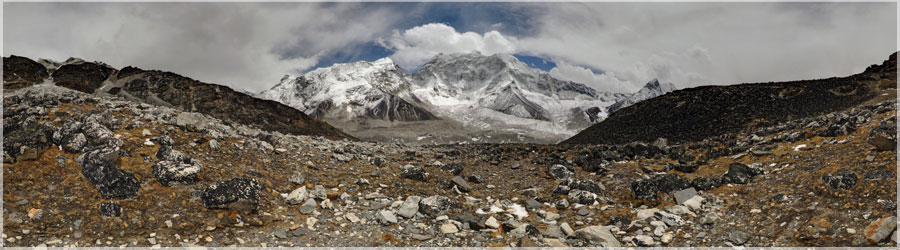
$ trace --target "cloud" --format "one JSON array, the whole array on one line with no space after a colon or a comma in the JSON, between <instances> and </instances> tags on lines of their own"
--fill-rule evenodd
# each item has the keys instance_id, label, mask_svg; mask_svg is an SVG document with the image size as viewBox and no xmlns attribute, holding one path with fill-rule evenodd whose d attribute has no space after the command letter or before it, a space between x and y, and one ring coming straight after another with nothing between
<instances>
[{"instance_id":1,"label":"cloud","mask_svg":"<svg viewBox=\"0 0 900 250\"><path fill-rule=\"evenodd\" d=\"M374 40L378 36L389 34L390 26L401 17L387 8L365 7L355 3L339 4L290 3L286 4L226 3L4 3L4 55L16 54L33 58L48 58L58 60L75 57L106 62L116 67L132 66L170 71L207 82L258 91L275 84L284 73L297 73L314 66L321 57L345 47Z\"/></svg>"},{"instance_id":2,"label":"cloud","mask_svg":"<svg viewBox=\"0 0 900 250\"><path fill-rule=\"evenodd\" d=\"M557 62L556 67L552 68L549 72L550 75L557 79L582 83L597 90L616 92L633 92L639 89L625 81L616 78L616 74L612 72L609 72L597 74L587 68L570 64L563 62Z\"/></svg>"},{"instance_id":3,"label":"cloud","mask_svg":"<svg viewBox=\"0 0 900 250\"><path fill-rule=\"evenodd\" d=\"M728 84L820 78L845 75L861 72L868 65L880 62L897 49L896 28L896 7L891 3L587 3L545 5L543 14L535 17L540 25L534 35L518 37L516 46L519 52L565 61L572 65L579 65L599 69L637 87L654 78L684 87L712 84Z\"/></svg>"},{"instance_id":4,"label":"cloud","mask_svg":"<svg viewBox=\"0 0 900 250\"><path fill-rule=\"evenodd\" d=\"M510 54L515 52L515 38L505 36L496 31L491 31L481 34L470 32L459 33L453 27L439 23L430 23L411 28L402 32L395 30L390 38L380 40L379 44L396 52L390 56L392 60L405 69L415 69L419 67L436 54L441 53L468 53L477 52L487 55L498 53Z\"/></svg>"}]
</instances>

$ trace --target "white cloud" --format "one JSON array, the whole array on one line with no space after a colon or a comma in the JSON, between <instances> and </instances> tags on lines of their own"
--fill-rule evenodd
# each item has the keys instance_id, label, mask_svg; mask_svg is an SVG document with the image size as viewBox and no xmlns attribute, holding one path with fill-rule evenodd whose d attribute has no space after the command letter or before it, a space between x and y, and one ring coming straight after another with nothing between
<instances>
[{"instance_id":1,"label":"white cloud","mask_svg":"<svg viewBox=\"0 0 900 250\"><path fill-rule=\"evenodd\" d=\"M382 46L394 50L394 54L390 56L394 62L407 69L414 69L419 67L436 54L441 53L466 53L479 52L486 55L491 55L497 53L515 53L515 38L505 36L496 31L489 31L482 35L472 32L459 33L453 27L439 23L430 23L408 29L402 32L394 30L392 36L386 40L378 41Z\"/></svg>"},{"instance_id":2,"label":"white cloud","mask_svg":"<svg viewBox=\"0 0 900 250\"><path fill-rule=\"evenodd\" d=\"M308 69L316 64L321 55L353 44L372 41L383 32L387 32L399 16L384 8L364 8L357 4L336 4L324 5L308 3L274 4L240 3L79 3L75 4L43 3L6 3L4 7L4 55L17 54L35 59L44 58L63 60L71 56L106 62L116 67L132 66L170 71L203 81L257 91L275 84L283 74Z\"/></svg>"},{"instance_id":3,"label":"white cloud","mask_svg":"<svg viewBox=\"0 0 900 250\"><path fill-rule=\"evenodd\" d=\"M895 17L897 13L892 3L575 3L547 5L545 14L535 18L540 25L535 35L518 38L516 47L521 52L602 70L636 87L654 78L673 83L682 88L710 84L728 84L821 78L846 75L861 72L868 65L880 62L897 49Z\"/></svg>"},{"instance_id":4,"label":"white cloud","mask_svg":"<svg viewBox=\"0 0 900 250\"><path fill-rule=\"evenodd\" d=\"M550 75L557 79L582 83L597 90L615 92L633 92L639 90L634 85L620 79L617 79L615 73L611 72L596 74L592 71L584 67L573 65L563 62L557 62L555 67L549 71Z\"/></svg>"}]
</instances>

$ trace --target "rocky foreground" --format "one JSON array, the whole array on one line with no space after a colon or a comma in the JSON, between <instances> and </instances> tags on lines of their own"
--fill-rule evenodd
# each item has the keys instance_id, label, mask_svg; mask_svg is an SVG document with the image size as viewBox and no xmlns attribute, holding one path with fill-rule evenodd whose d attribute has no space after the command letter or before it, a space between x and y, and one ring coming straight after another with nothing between
<instances>
[{"instance_id":1,"label":"rocky foreground","mask_svg":"<svg viewBox=\"0 0 900 250\"><path fill-rule=\"evenodd\" d=\"M269 132L203 115L101 94L88 94L46 84L40 84L4 93L3 246L521 246L896 246L897 207L896 90L856 106L811 118L797 119L673 146L661 138L650 144L586 145L475 144L420 147L347 141Z\"/></svg>"}]
</instances>

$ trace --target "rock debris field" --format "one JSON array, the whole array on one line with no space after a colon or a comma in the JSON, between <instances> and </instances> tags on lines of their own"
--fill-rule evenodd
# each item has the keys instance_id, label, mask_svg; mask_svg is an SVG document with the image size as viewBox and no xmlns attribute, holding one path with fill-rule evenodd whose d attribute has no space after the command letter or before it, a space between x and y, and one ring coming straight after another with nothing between
<instances>
[{"instance_id":1,"label":"rock debris field","mask_svg":"<svg viewBox=\"0 0 900 250\"><path fill-rule=\"evenodd\" d=\"M476 144L424 146L372 143L268 132L204 115L102 95L87 94L46 84L40 84L4 93L3 240L3 246L91 247L240 246L370 246L579 247L660 246L671 247L696 246L896 246L897 206L896 97L875 100L834 112L679 144L669 143L665 139L614 145Z\"/></svg>"}]
</instances>

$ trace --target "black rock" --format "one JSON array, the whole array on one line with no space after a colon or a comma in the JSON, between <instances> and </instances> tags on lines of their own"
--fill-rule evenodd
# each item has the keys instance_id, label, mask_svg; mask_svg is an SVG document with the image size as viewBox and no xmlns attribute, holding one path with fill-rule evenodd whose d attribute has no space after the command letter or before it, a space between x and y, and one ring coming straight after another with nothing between
<instances>
[{"instance_id":1,"label":"black rock","mask_svg":"<svg viewBox=\"0 0 900 250\"><path fill-rule=\"evenodd\" d=\"M650 200L655 199L658 192L657 187L655 183L648 179L643 179L645 180L633 181L631 184L631 190L635 199L646 200Z\"/></svg>"},{"instance_id":2,"label":"black rock","mask_svg":"<svg viewBox=\"0 0 900 250\"><path fill-rule=\"evenodd\" d=\"M384 162L383 158L379 157L375 157L373 160L373 165L380 167L382 166Z\"/></svg>"},{"instance_id":3,"label":"black rock","mask_svg":"<svg viewBox=\"0 0 900 250\"><path fill-rule=\"evenodd\" d=\"M457 214L451 217L453 219L460 222L468 224L470 229L473 230L479 230L487 228L484 224L484 219L482 219L475 215L471 213L465 213L463 214Z\"/></svg>"},{"instance_id":4,"label":"black rock","mask_svg":"<svg viewBox=\"0 0 900 250\"><path fill-rule=\"evenodd\" d=\"M93 93L95 89L99 88L103 83L114 71L114 69L104 64L87 62L81 63L67 64L60 67L51 74L56 85L76 90L87 93Z\"/></svg>"},{"instance_id":5,"label":"black rock","mask_svg":"<svg viewBox=\"0 0 900 250\"><path fill-rule=\"evenodd\" d=\"M600 193L603 189L600 185L592 181L584 179L572 179L568 181L567 185L570 189L577 190L581 190L588 191L594 193Z\"/></svg>"},{"instance_id":6,"label":"black rock","mask_svg":"<svg viewBox=\"0 0 900 250\"><path fill-rule=\"evenodd\" d=\"M99 212L102 216L107 217L118 217L120 216L122 212L122 208L115 202L111 201L106 201L108 202L104 202L99 205Z\"/></svg>"},{"instance_id":7,"label":"black rock","mask_svg":"<svg viewBox=\"0 0 900 250\"><path fill-rule=\"evenodd\" d=\"M526 208L531 210L540 209L542 206L542 204L533 198L528 198L530 199L527 199L523 202Z\"/></svg>"},{"instance_id":8,"label":"black rock","mask_svg":"<svg viewBox=\"0 0 900 250\"><path fill-rule=\"evenodd\" d=\"M469 192L473 190L473 188L467 183L465 179L464 179L460 176L456 176L451 179L451 181L455 187L456 186L459 190L460 191L465 192Z\"/></svg>"},{"instance_id":9,"label":"black rock","mask_svg":"<svg viewBox=\"0 0 900 250\"><path fill-rule=\"evenodd\" d=\"M442 170L450 172L453 175L458 175L463 171L463 167L461 163L455 162L451 162L453 163L446 164L442 166L441 167Z\"/></svg>"},{"instance_id":10,"label":"black rock","mask_svg":"<svg viewBox=\"0 0 900 250\"><path fill-rule=\"evenodd\" d=\"M876 150L883 151L891 151L896 150L897 140L897 134L896 117L892 115L892 117L884 121L877 127L871 131L867 139L867 143L871 145L875 146Z\"/></svg>"},{"instance_id":11,"label":"black rock","mask_svg":"<svg viewBox=\"0 0 900 250\"><path fill-rule=\"evenodd\" d=\"M679 175L673 174L665 174L661 175L657 175L650 179L652 181L656 183L657 188L659 192L668 193L672 192L677 191L691 187L688 179Z\"/></svg>"},{"instance_id":12,"label":"black rock","mask_svg":"<svg viewBox=\"0 0 900 250\"><path fill-rule=\"evenodd\" d=\"M174 140L168 136L158 136L160 137L155 137L150 139L150 141L155 143L161 146L173 146L174 144Z\"/></svg>"},{"instance_id":13,"label":"black rock","mask_svg":"<svg viewBox=\"0 0 900 250\"><path fill-rule=\"evenodd\" d=\"M427 180L429 175L428 174L423 168L414 166L412 165L405 165L400 167L401 171L401 177L414 180L421 181L425 181Z\"/></svg>"},{"instance_id":14,"label":"black rock","mask_svg":"<svg viewBox=\"0 0 900 250\"><path fill-rule=\"evenodd\" d=\"M473 176L468 176L467 179L469 182L476 183L484 183L484 178L479 175L471 175Z\"/></svg>"},{"instance_id":15,"label":"black rock","mask_svg":"<svg viewBox=\"0 0 900 250\"><path fill-rule=\"evenodd\" d=\"M567 195L571 190L572 189L568 186L563 184L560 184L554 189L552 193L554 194Z\"/></svg>"},{"instance_id":16,"label":"black rock","mask_svg":"<svg viewBox=\"0 0 900 250\"><path fill-rule=\"evenodd\" d=\"M597 195L593 193L587 191L581 190L573 190L569 192L568 196L568 200L573 203L578 203L586 205L590 205L594 203L594 202L597 198Z\"/></svg>"},{"instance_id":17,"label":"black rock","mask_svg":"<svg viewBox=\"0 0 900 250\"><path fill-rule=\"evenodd\" d=\"M855 173L851 171L847 170L839 170L834 173L823 175L822 179L824 184L829 187L833 189L841 189L846 190L850 189L856 185L857 181L857 177Z\"/></svg>"},{"instance_id":18,"label":"black rock","mask_svg":"<svg viewBox=\"0 0 900 250\"><path fill-rule=\"evenodd\" d=\"M426 215L432 216L436 216L440 215L444 213L449 209L450 205L450 199L444 196L438 195L434 195L424 198L419 201L419 212Z\"/></svg>"},{"instance_id":19,"label":"black rock","mask_svg":"<svg viewBox=\"0 0 900 250\"><path fill-rule=\"evenodd\" d=\"M110 199L125 199L137 195L140 188L140 184L133 174L121 169L110 163L95 159L87 159L83 165L82 170L82 175L96 188L103 198Z\"/></svg>"},{"instance_id":20,"label":"black rock","mask_svg":"<svg viewBox=\"0 0 900 250\"><path fill-rule=\"evenodd\" d=\"M722 177L722 181L726 183L742 184L746 184L750 182L753 176L754 176L758 173L752 169L744 164L735 162L730 165L728 170Z\"/></svg>"},{"instance_id":21,"label":"black rock","mask_svg":"<svg viewBox=\"0 0 900 250\"><path fill-rule=\"evenodd\" d=\"M864 179L869 180L874 180L887 179L893 177L893 173L889 171L881 170L871 170L873 171L868 171L863 174Z\"/></svg>"},{"instance_id":22,"label":"black rock","mask_svg":"<svg viewBox=\"0 0 900 250\"><path fill-rule=\"evenodd\" d=\"M565 166L557 164L550 167L549 166L548 172L550 176L557 180L565 180L570 178L574 176L574 173L571 171Z\"/></svg>"},{"instance_id":23,"label":"black rock","mask_svg":"<svg viewBox=\"0 0 900 250\"><path fill-rule=\"evenodd\" d=\"M669 165L670 168L681 172L688 173L692 173L696 171L699 167L700 166L696 163L681 163L677 164L673 164Z\"/></svg>"},{"instance_id":24,"label":"black rock","mask_svg":"<svg viewBox=\"0 0 900 250\"><path fill-rule=\"evenodd\" d=\"M655 199L657 192L669 193L691 187L689 180L679 175L673 174L665 174L661 175L658 175L651 178L632 182L631 185L631 189L633 194L636 199L648 200Z\"/></svg>"},{"instance_id":25,"label":"black rock","mask_svg":"<svg viewBox=\"0 0 900 250\"><path fill-rule=\"evenodd\" d=\"M3 89L7 91L26 87L43 82L49 75L45 67L39 63L25 57L12 55L9 57L3 57Z\"/></svg>"},{"instance_id":26,"label":"black rock","mask_svg":"<svg viewBox=\"0 0 900 250\"><path fill-rule=\"evenodd\" d=\"M214 184L205 189L201 195L201 199L205 207L210 208L222 208L244 210L256 210L259 203L259 195L261 187L258 181L254 179L246 177L240 177Z\"/></svg>"}]
</instances>

